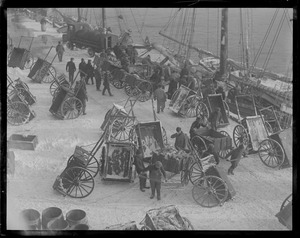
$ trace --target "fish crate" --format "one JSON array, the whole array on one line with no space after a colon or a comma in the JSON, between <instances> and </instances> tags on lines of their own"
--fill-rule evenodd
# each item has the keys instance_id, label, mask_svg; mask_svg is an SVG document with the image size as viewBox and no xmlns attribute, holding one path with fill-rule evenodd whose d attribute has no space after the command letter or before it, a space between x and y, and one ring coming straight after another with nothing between
<instances>
[{"instance_id":1,"label":"fish crate","mask_svg":"<svg viewBox=\"0 0 300 238\"><path fill-rule=\"evenodd\" d=\"M9 138L8 143L8 147L12 149L12 148L16 149L29 150L35 150L36 146L38 142L37 136L33 135L29 135L25 136L18 134L12 134Z\"/></svg>"}]
</instances>

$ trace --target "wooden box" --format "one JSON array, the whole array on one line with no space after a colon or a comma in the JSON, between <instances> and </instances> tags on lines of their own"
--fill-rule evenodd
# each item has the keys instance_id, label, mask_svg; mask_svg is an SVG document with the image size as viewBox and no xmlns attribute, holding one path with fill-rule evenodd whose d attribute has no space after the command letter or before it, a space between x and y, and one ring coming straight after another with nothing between
<instances>
[{"instance_id":1,"label":"wooden box","mask_svg":"<svg viewBox=\"0 0 300 238\"><path fill-rule=\"evenodd\" d=\"M15 149L30 150L34 150L38 142L37 136L33 135L24 136L19 134L13 134L9 137L8 144L8 148Z\"/></svg>"}]
</instances>

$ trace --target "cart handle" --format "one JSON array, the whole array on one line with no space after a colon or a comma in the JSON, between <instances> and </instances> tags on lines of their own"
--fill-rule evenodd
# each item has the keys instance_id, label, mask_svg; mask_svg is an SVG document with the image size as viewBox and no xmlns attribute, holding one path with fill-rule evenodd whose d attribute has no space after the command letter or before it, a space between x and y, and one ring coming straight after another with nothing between
<instances>
[{"instance_id":1,"label":"cart handle","mask_svg":"<svg viewBox=\"0 0 300 238\"><path fill-rule=\"evenodd\" d=\"M57 56L59 54L56 53L51 62L51 66ZM52 47L53 47L53 46L52 45Z\"/></svg>"},{"instance_id":2,"label":"cart handle","mask_svg":"<svg viewBox=\"0 0 300 238\"><path fill-rule=\"evenodd\" d=\"M28 51L30 51L34 38L35 37L31 37L32 39L30 45L28 49Z\"/></svg>"},{"instance_id":3,"label":"cart handle","mask_svg":"<svg viewBox=\"0 0 300 238\"><path fill-rule=\"evenodd\" d=\"M45 61L53 47L52 45L49 50L44 59L44 61ZM52 62L53 62L53 61L52 60Z\"/></svg>"},{"instance_id":4,"label":"cart handle","mask_svg":"<svg viewBox=\"0 0 300 238\"><path fill-rule=\"evenodd\" d=\"M21 36L19 42L18 47L18 49L21 43L21 41L24 36Z\"/></svg>"}]
</instances>

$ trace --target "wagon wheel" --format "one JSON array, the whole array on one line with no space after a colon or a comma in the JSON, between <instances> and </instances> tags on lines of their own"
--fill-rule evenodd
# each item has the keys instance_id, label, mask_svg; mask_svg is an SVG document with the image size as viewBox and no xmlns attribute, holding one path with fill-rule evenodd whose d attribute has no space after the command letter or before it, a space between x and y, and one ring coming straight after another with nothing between
<instances>
[{"instance_id":1,"label":"wagon wheel","mask_svg":"<svg viewBox=\"0 0 300 238\"><path fill-rule=\"evenodd\" d=\"M28 122L30 117L31 113L26 103L20 102L21 101L17 101L15 102L9 102L7 106L7 119L8 123L15 126L24 124Z\"/></svg>"},{"instance_id":2,"label":"wagon wheel","mask_svg":"<svg viewBox=\"0 0 300 238\"><path fill-rule=\"evenodd\" d=\"M220 150L219 153L219 157L223 159L225 159L226 155L231 151L231 148L227 148L229 149ZM230 136L226 131L221 131L218 133L220 133L225 136L227 137L231 137Z\"/></svg>"},{"instance_id":3,"label":"wagon wheel","mask_svg":"<svg viewBox=\"0 0 300 238\"><path fill-rule=\"evenodd\" d=\"M51 83L54 79L55 76L56 78L56 71L54 67L52 66L50 66L47 72L43 78L42 81L45 83Z\"/></svg>"},{"instance_id":4,"label":"wagon wheel","mask_svg":"<svg viewBox=\"0 0 300 238\"><path fill-rule=\"evenodd\" d=\"M28 85L24 82L22 82L21 80L15 85L18 86L16 85L21 84L23 87L24 88L28 91L29 91L29 89Z\"/></svg>"},{"instance_id":5,"label":"wagon wheel","mask_svg":"<svg viewBox=\"0 0 300 238\"><path fill-rule=\"evenodd\" d=\"M125 82L121 80L119 80L113 79L111 82L111 83L115 88L120 89L124 88L125 86Z\"/></svg>"},{"instance_id":6,"label":"wagon wheel","mask_svg":"<svg viewBox=\"0 0 300 238\"><path fill-rule=\"evenodd\" d=\"M230 116L230 112L229 107L226 101L223 100L224 105L226 114L228 118Z\"/></svg>"},{"instance_id":7,"label":"wagon wheel","mask_svg":"<svg viewBox=\"0 0 300 238\"><path fill-rule=\"evenodd\" d=\"M192 144L194 148L195 148L199 155L202 155L202 152L208 149L207 148L205 141L199 136L194 136L191 141Z\"/></svg>"},{"instance_id":8,"label":"wagon wheel","mask_svg":"<svg viewBox=\"0 0 300 238\"><path fill-rule=\"evenodd\" d=\"M18 93L18 95L22 101L28 104L28 103L25 96L26 95L28 94L27 90L23 88L17 87L16 88L16 89Z\"/></svg>"},{"instance_id":9,"label":"wagon wheel","mask_svg":"<svg viewBox=\"0 0 300 238\"><path fill-rule=\"evenodd\" d=\"M50 93L53 97L55 91L58 87L59 86L57 82L54 80L50 85Z\"/></svg>"},{"instance_id":10,"label":"wagon wheel","mask_svg":"<svg viewBox=\"0 0 300 238\"><path fill-rule=\"evenodd\" d=\"M52 102L53 103L55 101L56 97L58 94L60 90L60 87L57 87L53 93L52 97L53 95Z\"/></svg>"},{"instance_id":11,"label":"wagon wheel","mask_svg":"<svg viewBox=\"0 0 300 238\"><path fill-rule=\"evenodd\" d=\"M73 166L75 167L70 167L65 169L63 173L61 175L63 187L66 189L66 194L71 197L74 198L82 198L86 197L93 191L94 187L94 179L90 172L86 169L81 167Z\"/></svg>"},{"instance_id":12,"label":"wagon wheel","mask_svg":"<svg viewBox=\"0 0 300 238\"><path fill-rule=\"evenodd\" d=\"M192 190L192 195L194 199L200 206L205 207L214 207L223 204L227 198L228 194L228 190L227 185L222 179L216 176L212 176L208 175L210 176L205 176L198 181L194 186Z\"/></svg>"},{"instance_id":13,"label":"wagon wheel","mask_svg":"<svg viewBox=\"0 0 300 238\"><path fill-rule=\"evenodd\" d=\"M189 180L190 180L192 184L196 184L203 176L204 175L203 170L201 166L198 162L194 162L191 166L189 170Z\"/></svg>"},{"instance_id":14,"label":"wagon wheel","mask_svg":"<svg viewBox=\"0 0 300 238\"><path fill-rule=\"evenodd\" d=\"M9 98L10 94L12 96L15 92L14 86L14 82L12 82L8 84L7 89L7 95Z\"/></svg>"},{"instance_id":15,"label":"wagon wheel","mask_svg":"<svg viewBox=\"0 0 300 238\"><path fill-rule=\"evenodd\" d=\"M125 72L122 70L116 69L114 70L113 70L111 74L112 74L112 78L111 83L115 88L120 89L125 87L125 80L124 82Z\"/></svg>"},{"instance_id":16,"label":"wagon wheel","mask_svg":"<svg viewBox=\"0 0 300 238\"><path fill-rule=\"evenodd\" d=\"M134 125L134 119L133 119L126 117L124 118L118 118L113 121L112 125L111 134L110 133L111 138L112 138L118 141L126 141L130 139L131 128L132 129Z\"/></svg>"},{"instance_id":17,"label":"wagon wheel","mask_svg":"<svg viewBox=\"0 0 300 238\"><path fill-rule=\"evenodd\" d=\"M196 117L197 115L197 111L198 105L200 102L201 104L200 99L197 95L192 95L188 97L185 102L184 107L185 109L186 107L186 112L185 116L189 118Z\"/></svg>"},{"instance_id":18,"label":"wagon wheel","mask_svg":"<svg viewBox=\"0 0 300 238\"><path fill-rule=\"evenodd\" d=\"M180 91L178 88L173 94L170 101L169 106L170 107L172 107L176 100L180 92Z\"/></svg>"},{"instance_id":19,"label":"wagon wheel","mask_svg":"<svg viewBox=\"0 0 300 238\"><path fill-rule=\"evenodd\" d=\"M249 142L249 136L246 129L241 125L237 125L237 127L236 125L233 131L233 138L235 146L237 147L242 143L247 146Z\"/></svg>"},{"instance_id":20,"label":"wagon wheel","mask_svg":"<svg viewBox=\"0 0 300 238\"><path fill-rule=\"evenodd\" d=\"M168 140L165 128L163 126L162 129L162 133L163 141L164 145L167 145L168 144Z\"/></svg>"},{"instance_id":21,"label":"wagon wheel","mask_svg":"<svg viewBox=\"0 0 300 238\"><path fill-rule=\"evenodd\" d=\"M95 52L92 48L88 48L87 51L88 54L91 58L95 56Z\"/></svg>"},{"instance_id":22,"label":"wagon wheel","mask_svg":"<svg viewBox=\"0 0 300 238\"><path fill-rule=\"evenodd\" d=\"M134 97L138 95L139 95L140 92L135 85L130 85L125 83L125 88L124 86L125 92L129 97Z\"/></svg>"},{"instance_id":23,"label":"wagon wheel","mask_svg":"<svg viewBox=\"0 0 300 238\"><path fill-rule=\"evenodd\" d=\"M281 206L280 211L282 211L288 203L292 202L292 194L290 194L283 202Z\"/></svg>"},{"instance_id":24,"label":"wagon wheel","mask_svg":"<svg viewBox=\"0 0 300 238\"><path fill-rule=\"evenodd\" d=\"M98 174L100 166L99 167L99 163L95 157L94 156L91 158L89 157L90 160L88 164L88 165L84 168L88 170L93 177L96 177L97 173ZM74 161L74 156L72 155L69 159L67 163L68 165L72 162Z\"/></svg>"},{"instance_id":25,"label":"wagon wheel","mask_svg":"<svg viewBox=\"0 0 300 238\"><path fill-rule=\"evenodd\" d=\"M63 102L61 106L61 114L64 118L65 119L74 119L78 117L82 112L83 107L82 103L78 98L74 97L70 97L63 101Z\"/></svg>"},{"instance_id":26,"label":"wagon wheel","mask_svg":"<svg viewBox=\"0 0 300 238\"><path fill-rule=\"evenodd\" d=\"M185 218L187 217L182 217L182 221L183 220L186 227L185 231L186 230L194 230L194 228L192 224L189 219Z\"/></svg>"},{"instance_id":27,"label":"wagon wheel","mask_svg":"<svg viewBox=\"0 0 300 238\"><path fill-rule=\"evenodd\" d=\"M197 114L196 116L201 118L202 121L204 118L208 119L209 117L209 111L205 103L201 102L198 102L197 110Z\"/></svg>"},{"instance_id":28,"label":"wagon wheel","mask_svg":"<svg viewBox=\"0 0 300 238\"><path fill-rule=\"evenodd\" d=\"M145 82L140 82L137 87L140 92L138 99L139 101L144 102L150 99L152 94L152 89L153 91L151 83L147 82L143 81Z\"/></svg>"},{"instance_id":29,"label":"wagon wheel","mask_svg":"<svg viewBox=\"0 0 300 238\"><path fill-rule=\"evenodd\" d=\"M33 57L33 63L30 68L30 72L31 71L35 64L38 59L37 57Z\"/></svg>"},{"instance_id":30,"label":"wagon wheel","mask_svg":"<svg viewBox=\"0 0 300 238\"><path fill-rule=\"evenodd\" d=\"M261 160L265 165L269 167L274 168L281 166L283 164L285 157L284 151L281 145L276 141L272 139L266 139L261 142L258 150L259 156Z\"/></svg>"},{"instance_id":31,"label":"wagon wheel","mask_svg":"<svg viewBox=\"0 0 300 238\"><path fill-rule=\"evenodd\" d=\"M29 54L26 61L25 66L24 64L25 69L30 69L34 63L34 58L32 54L30 52Z\"/></svg>"}]
</instances>

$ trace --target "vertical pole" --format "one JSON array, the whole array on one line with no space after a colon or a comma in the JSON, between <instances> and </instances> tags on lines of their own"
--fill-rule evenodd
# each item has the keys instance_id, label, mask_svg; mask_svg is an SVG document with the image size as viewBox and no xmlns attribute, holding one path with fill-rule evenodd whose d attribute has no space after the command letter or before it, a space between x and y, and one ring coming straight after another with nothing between
<instances>
[{"instance_id":1,"label":"vertical pole","mask_svg":"<svg viewBox=\"0 0 300 238\"><path fill-rule=\"evenodd\" d=\"M220 57L220 76L221 80L225 78L223 76L226 74L227 68L228 48L228 8L224 8L222 9L221 24L221 38Z\"/></svg>"},{"instance_id":2,"label":"vertical pole","mask_svg":"<svg viewBox=\"0 0 300 238\"><path fill-rule=\"evenodd\" d=\"M106 17L105 8L102 8L102 27L105 28L106 26Z\"/></svg>"},{"instance_id":3,"label":"vertical pole","mask_svg":"<svg viewBox=\"0 0 300 238\"><path fill-rule=\"evenodd\" d=\"M77 8L78 18L78 20L76 21L81 22L81 19L80 8Z\"/></svg>"}]
</instances>

